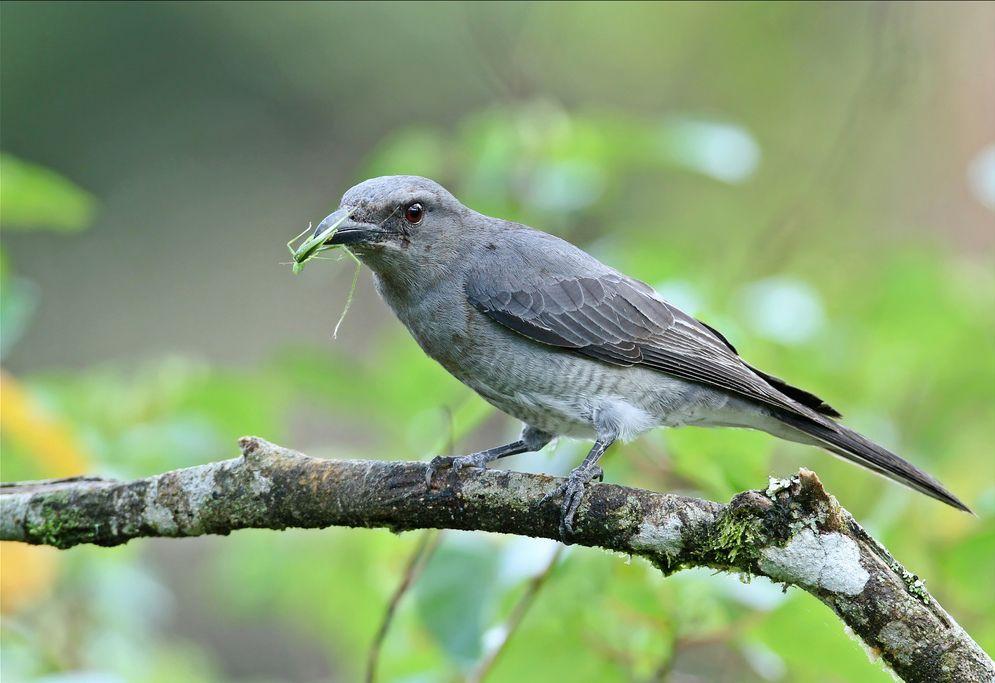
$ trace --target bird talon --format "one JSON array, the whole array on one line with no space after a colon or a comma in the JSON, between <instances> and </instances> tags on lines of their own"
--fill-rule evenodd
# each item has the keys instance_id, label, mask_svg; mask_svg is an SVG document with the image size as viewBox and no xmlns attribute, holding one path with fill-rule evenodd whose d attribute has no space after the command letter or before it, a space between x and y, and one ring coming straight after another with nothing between
<instances>
[{"instance_id":1,"label":"bird talon","mask_svg":"<svg viewBox=\"0 0 995 683\"><path fill-rule=\"evenodd\" d=\"M454 474L459 472L464 467L473 467L486 468L486 464L487 460L480 453L476 454L461 456L436 456L428 463L426 474L426 485L430 486L435 473L442 469L450 469Z\"/></svg>"},{"instance_id":2,"label":"bird talon","mask_svg":"<svg viewBox=\"0 0 995 683\"><path fill-rule=\"evenodd\" d=\"M588 484L595 479L602 480L604 471L599 467L595 466L587 468L579 467L573 470L565 481L543 497L539 502L540 506L562 494L563 499L560 508L560 520L559 529L561 540L565 543L570 544L569 538L574 532L573 522L581 503Z\"/></svg>"},{"instance_id":3,"label":"bird talon","mask_svg":"<svg viewBox=\"0 0 995 683\"><path fill-rule=\"evenodd\" d=\"M439 470L452 465L453 458L448 456L436 456L427 464L425 481L426 483L426 487L431 487L432 480L434 476Z\"/></svg>"},{"instance_id":4,"label":"bird talon","mask_svg":"<svg viewBox=\"0 0 995 683\"><path fill-rule=\"evenodd\" d=\"M565 483L559 485L551 491L544 495L537 504L537 507L541 507L551 500L556 498L565 493L567 484Z\"/></svg>"}]
</instances>

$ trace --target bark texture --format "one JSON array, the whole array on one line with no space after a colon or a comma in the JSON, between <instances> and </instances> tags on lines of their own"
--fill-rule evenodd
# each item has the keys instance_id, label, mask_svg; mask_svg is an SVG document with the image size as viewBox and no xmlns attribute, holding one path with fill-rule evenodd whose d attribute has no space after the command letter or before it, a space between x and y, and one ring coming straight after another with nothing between
<instances>
[{"instance_id":1,"label":"bark texture","mask_svg":"<svg viewBox=\"0 0 995 683\"><path fill-rule=\"evenodd\" d=\"M113 547L139 537L179 537L229 533L242 528L386 527L396 531L426 528L477 530L558 539L558 501L540 502L559 481L548 476L497 470L465 469L457 473L441 471L427 487L425 462L345 461L312 458L253 437L241 439L242 457L126 482L88 478L0 484L0 539L66 548L87 543ZM645 557L667 574L695 565L765 577L807 591L824 603L904 681L995 682L994 662L927 592L924 585L869 536L823 487L815 474L803 469L795 477L771 481L765 490L743 492L726 504L605 484L591 486L577 515L574 543Z\"/></svg>"}]
</instances>

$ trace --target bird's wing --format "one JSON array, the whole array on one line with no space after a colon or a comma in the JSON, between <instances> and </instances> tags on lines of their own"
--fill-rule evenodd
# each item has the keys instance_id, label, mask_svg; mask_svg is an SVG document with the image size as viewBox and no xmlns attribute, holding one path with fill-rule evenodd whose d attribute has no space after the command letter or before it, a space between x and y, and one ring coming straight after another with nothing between
<instances>
[{"instance_id":1,"label":"bird's wing","mask_svg":"<svg viewBox=\"0 0 995 683\"><path fill-rule=\"evenodd\" d=\"M613 271L584 275L551 274L540 271L541 277L494 278L482 270L470 273L466 285L466 294L471 305L500 324L534 341L571 350L580 354L619 366L643 366L683 379L711 386L779 408L806 414L805 407L829 415L838 414L814 396L754 370L740 359L731 345L718 333L659 298L649 286Z\"/></svg>"}]
</instances>

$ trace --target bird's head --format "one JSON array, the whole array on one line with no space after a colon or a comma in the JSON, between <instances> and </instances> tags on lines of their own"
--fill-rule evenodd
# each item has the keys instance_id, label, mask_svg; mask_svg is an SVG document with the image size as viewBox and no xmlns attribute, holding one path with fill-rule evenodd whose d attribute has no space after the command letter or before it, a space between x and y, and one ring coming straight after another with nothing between
<instances>
[{"instance_id":1,"label":"bird's head","mask_svg":"<svg viewBox=\"0 0 995 683\"><path fill-rule=\"evenodd\" d=\"M313 232L316 237L338 222L338 227L324 244L345 246L378 274L412 276L414 272L438 270L458 259L472 239L466 227L474 223L466 218L473 213L437 182L415 176L384 176L367 180L351 188L343 195L339 209L325 218Z\"/></svg>"}]
</instances>

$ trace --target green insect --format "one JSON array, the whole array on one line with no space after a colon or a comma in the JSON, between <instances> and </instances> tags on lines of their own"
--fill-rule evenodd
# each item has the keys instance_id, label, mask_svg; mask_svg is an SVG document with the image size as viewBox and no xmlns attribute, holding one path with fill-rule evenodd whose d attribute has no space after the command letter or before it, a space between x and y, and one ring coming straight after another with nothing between
<instances>
[{"instance_id":1,"label":"green insect","mask_svg":"<svg viewBox=\"0 0 995 683\"><path fill-rule=\"evenodd\" d=\"M325 243L334 235L340 224L349 217L346 212L342 217L319 234L313 235L295 248L293 244L311 230L310 224L304 231L287 243L288 249L293 259L293 273L296 274L302 271L307 262L321 253L335 248L335 245L329 245Z\"/></svg>"},{"instance_id":2,"label":"green insect","mask_svg":"<svg viewBox=\"0 0 995 683\"><path fill-rule=\"evenodd\" d=\"M336 248L338 246L325 244L334 234L340 224L348 218L348 213L319 234L314 235L295 248L293 244L311 230L311 225L306 229L287 243L287 247L293 259L292 266L292 273L299 274L309 260L328 260L317 255ZM338 331L350 308L358 281L361 263L355 255L347 249L342 250L356 263L351 284L344 308L333 330L333 339L337 337Z\"/></svg>"}]
</instances>

